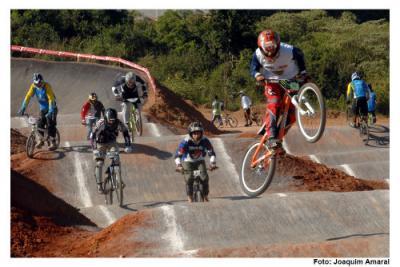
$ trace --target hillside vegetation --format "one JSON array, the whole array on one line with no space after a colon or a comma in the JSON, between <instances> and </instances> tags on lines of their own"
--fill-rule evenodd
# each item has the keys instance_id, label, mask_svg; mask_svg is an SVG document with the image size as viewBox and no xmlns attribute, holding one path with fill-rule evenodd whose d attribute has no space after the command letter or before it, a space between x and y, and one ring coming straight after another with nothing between
<instances>
[{"instance_id":1,"label":"hillside vegetation","mask_svg":"<svg viewBox=\"0 0 400 267\"><path fill-rule=\"evenodd\" d=\"M345 89L352 72L359 71L367 81L371 83L377 94L379 113L389 114L389 10L324 11L320 10L293 11L249 10L217 10L205 11L191 10L167 11L156 20L145 18L136 11L116 10L11 10L11 36L12 44L49 49L114 56L131 60L149 68L151 72L161 83L182 96L199 104L209 104L216 93L226 101L230 109L238 109L238 101L234 101L229 95L243 89L257 102L263 101L263 92L256 88L254 80L249 73L249 64L252 54L256 48L257 33L266 28L272 28L280 33L282 41L301 48L305 54L306 64L309 73L322 90L330 107L344 110L344 102Z\"/></svg>"}]
</instances>

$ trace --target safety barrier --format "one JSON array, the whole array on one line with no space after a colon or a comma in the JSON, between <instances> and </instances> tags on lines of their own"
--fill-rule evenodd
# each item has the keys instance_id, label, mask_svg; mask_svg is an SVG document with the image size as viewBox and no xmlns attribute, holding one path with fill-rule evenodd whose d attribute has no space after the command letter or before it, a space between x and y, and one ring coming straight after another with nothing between
<instances>
[{"instance_id":1,"label":"safety barrier","mask_svg":"<svg viewBox=\"0 0 400 267\"><path fill-rule=\"evenodd\" d=\"M119 63L140 71L146 74L154 93L156 92L156 84L154 78L150 74L147 68L126 60L120 58L114 57L104 56L100 56L88 54L84 54L68 52L50 50L26 47L15 45L11 45L11 51L18 52L35 54L52 55L50 56L69 58L74 58L78 61L81 59L95 60L100 61L106 61Z\"/></svg>"}]
</instances>

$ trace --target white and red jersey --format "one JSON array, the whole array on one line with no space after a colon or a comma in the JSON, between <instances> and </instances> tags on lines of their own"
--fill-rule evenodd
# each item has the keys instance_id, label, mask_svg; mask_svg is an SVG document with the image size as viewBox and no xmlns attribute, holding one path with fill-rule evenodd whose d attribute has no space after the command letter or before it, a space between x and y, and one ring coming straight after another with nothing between
<instances>
[{"instance_id":1,"label":"white and red jersey","mask_svg":"<svg viewBox=\"0 0 400 267\"><path fill-rule=\"evenodd\" d=\"M267 79L291 79L301 72L305 70L304 58L302 53L299 49L285 43L281 43L279 52L275 57L270 59L263 54L259 48L254 52L250 67L251 75L255 78L260 75L263 75Z\"/></svg>"}]
</instances>

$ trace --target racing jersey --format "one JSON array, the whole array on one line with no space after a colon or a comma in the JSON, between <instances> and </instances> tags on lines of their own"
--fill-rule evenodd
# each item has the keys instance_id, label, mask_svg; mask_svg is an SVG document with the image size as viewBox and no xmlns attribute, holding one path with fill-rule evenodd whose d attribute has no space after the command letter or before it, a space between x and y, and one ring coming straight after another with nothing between
<instances>
[{"instance_id":1,"label":"racing jersey","mask_svg":"<svg viewBox=\"0 0 400 267\"><path fill-rule=\"evenodd\" d=\"M349 83L347 87L347 100L349 100L352 95L354 99L355 98L366 97L368 100L369 94L369 88L367 84L364 80L358 79L356 79Z\"/></svg>"},{"instance_id":2,"label":"racing jersey","mask_svg":"<svg viewBox=\"0 0 400 267\"><path fill-rule=\"evenodd\" d=\"M374 112L376 108L376 96L375 92L371 92L370 90L369 94L368 107L368 112Z\"/></svg>"},{"instance_id":3,"label":"racing jersey","mask_svg":"<svg viewBox=\"0 0 400 267\"><path fill-rule=\"evenodd\" d=\"M212 145L208 138L207 138L203 136L199 142L198 143L194 142L190 136L188 136L179 144L178 149L177 149L175 154L175 158L179 158L185 162L196 162L204 159L207 154L211 157L211 155L215 157L215 153Z\"/></svg>"},{"instance_id":4,"label":"racing jersey","mask_svg":"<svg viewBox=\"0 0 400 267\"><path fill-rule=\"evenodd\" d=\"M305 65L304 58L303 54L301 50L285 43L281 43L279 52L274 58L270 59L265 56L258 47L253 54L250 66L250 71L251 75L255 78L258 76L263 75L267 79L291 79L295 77L299 73L305 72Z\"/></svg>"},{"instance_id":5,"label":"racing jersey","mask_svg":"<svg viewBox=\"0 0 400 267\"><path fill-rule=\"evenodd\" d=\"M100 119L96 124L94 129L92 132L90 137L92 142L100 143L100 144L116 142L117 137L119 132L123 132L125 142L125 146L129 146L131 145L130 140L128 129L118 118L115 123L111 125L107 124L104 119Z\"/></svg>"},{"instance_id":6,"label":"racing jersey","mask_svg":"<svg viewBox=\"0 0 400 267\"><path fill-rule=\"evenodd\" d=\"M116 80L112 88L114 95L120 95L124 100L130 98L138 98L147 97L147 94L148 95L146 86L140 82L136 81L135 84L136 86L133 88L129 88L126 84L125 80L125 76L122 76ZM141 103L141 99L139 102Z\"/></svg>"},{"instance_id":7,"label":"racing jersey","mask_svg":"<svg viewBox=\"0 0 400 267\"><path fill-rule=\"evenodd\" d=\"M43 84L41 88L38 87L32 83L24 99L22 104L22 108L26 109L30 101L31 97L35 95L38 101L40 111L43 111L54 112L54 111L56 107L56 99L52 89L49 83L45 82L43 82Z\"/></svg>"},{"instance_id":8,"label":"racing jersey","mask_svg":"<svg viewBox=\"0 0 400 267\"><path fill-rule=\"evenodd\" d=\"M100 101L96 101L93 103L89 100L87 101L86 101L82 107L80 115L81 115L81 120L83 120L87 117L94 118L100 118L102 113L104 117L104 115L105 109L103 105Z\"/></svg>"}]
</instances>

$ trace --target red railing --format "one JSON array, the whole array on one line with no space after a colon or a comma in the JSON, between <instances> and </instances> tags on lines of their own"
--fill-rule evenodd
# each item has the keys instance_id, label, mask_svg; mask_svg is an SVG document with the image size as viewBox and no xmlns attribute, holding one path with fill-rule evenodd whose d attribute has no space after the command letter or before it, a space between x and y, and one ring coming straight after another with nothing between
<instances>
[{"instance_id":1,"label":"red railing","mask_svg":"<svg viewBox=\"0 0 400 267\"><path fill-rule=\"evenodd\" d=\"M150 74L147 68L126 60L120 58L105 56L101 56L86 54L58 51L42 49L12 45L11 50L15 52L19 52L35 54L41 54L55 56L55 57L74 58L78 61L81 59L116 62L130 67L134 69L138 70L146 74L146 75L155 94L156 90L156 84L154 78Z\"/></svg>"}]
</instances>

